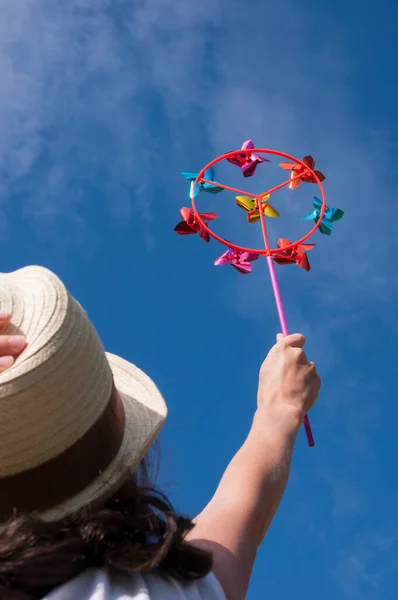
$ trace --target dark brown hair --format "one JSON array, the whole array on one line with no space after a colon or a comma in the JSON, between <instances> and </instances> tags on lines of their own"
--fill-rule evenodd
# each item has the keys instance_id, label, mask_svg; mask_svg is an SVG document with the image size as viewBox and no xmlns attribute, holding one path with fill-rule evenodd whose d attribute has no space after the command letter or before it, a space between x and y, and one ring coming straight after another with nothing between
<instances>
[{"instance_id":1,"label":"dark brown hair","mask_svg":"<svg viewBox=\"0 0 398 600\"><path fill-rule=\"evenodd\" d=\"M106 567L128 572L146 572L155 571L164 576L170 576L186 582L201 578L212 569L212 555L184 541L184 535L194 527L191 519L177 514L167 497L149 483L148 462L143 462L138 473L129 484L128 499L124 499L120 494L111 499L102 507L93 510L88 508L58 522L47 523L34 516L23 515L14 517L0 535L0 600L39 600L54 588L70 580L89 567Z\"/></svg>"}]
</instances>

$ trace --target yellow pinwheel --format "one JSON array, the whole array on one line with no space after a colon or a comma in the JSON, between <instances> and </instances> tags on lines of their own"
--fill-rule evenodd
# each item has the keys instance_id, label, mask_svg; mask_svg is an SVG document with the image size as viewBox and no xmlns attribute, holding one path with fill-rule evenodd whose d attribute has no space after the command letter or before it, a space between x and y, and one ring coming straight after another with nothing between
<instances>
[{"instance_id":1,"label":"yellow pinwheel","mask_svg":"<svg viewBox=\"0 0 398 600\"><path fill-rule=\"evenodd\" d=\"M237 196L236 199L237 205L242 208L248 212L248 220L250 223L254 223L260 220L260 214L258 209L256 199L246 196ZM268 194L262 198L261 202L263 207L264 215L268 217L275 218L280 217L280 214L271 205L268 201L271 196Z\"/></svg>"}]
</instances>

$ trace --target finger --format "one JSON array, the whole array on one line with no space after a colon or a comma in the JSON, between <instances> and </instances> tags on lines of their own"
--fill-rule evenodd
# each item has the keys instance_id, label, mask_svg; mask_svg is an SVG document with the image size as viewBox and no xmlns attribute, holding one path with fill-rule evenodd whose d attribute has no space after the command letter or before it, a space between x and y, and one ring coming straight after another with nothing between
<instances>
[{"instance_id":1,"label":"finger","mask_svg":"<svg viewBox=\"0 0 398 600\"><path fill-rule=\"evenodd\" d=\"M291 334L287 336L286 336L281 340L286 347L288 347L303 348L306 342L306 338L301 334Z\"/></svg>"},{"instance_id":2,"label":"finger","mask_svg":"<svg viewBox=\"0 0 398 600\"><path fill-rule=\"evenodd\" d=\"M1 356L0 359L0 372L2 372L11 367L14 362L14 357L12 356Z\"/></svg>"},{"instance_id":3,"label":"finger","mask_svg":"<svg viewBox=\"0 0 398 600\"><path fill-rule=\"evenodd\" d=\"M0 329L4 328L9 322L10 320L11 315L5 312L1 311L0 312Z\"/></svg>"},{"instance_id":4,"label":"finger","mask_svg":"<svg viewBox=\"0 0 398 600\"><path fill-rule=\"evenodd\" d=\"M6 357L10 355L14 356L20 353L24 349L26 345L26 341L24 336L18 335L13 335L9 336L3 335L5 336L0 336L0 356Z\"/></svg>"},{"instance_id":5,"label":"finger","mask_svg":"<svg viewBox=\"0 0 398 600\"><path fill-rule=\"evenodd\" d=\"M311 361L309 364L309 371L310 375L313 379L317 381L317 386L318 384L320 388L322 383L322 382L321 378L318 373L316 367L315 363Z\"/></svg>"},{"instance_id":6,"label":"finger","mask_svg":"<svg viewBox=\"0 0 398 600\"><path fill-rule=\"evenodd\" d=\"M317 370L315 363L313 361L309 361L310 372L316 376L316 377L320 378L318 373Z\"/></svg>"},{"instance_id":7,"label":"finger","mask_svg":"<svg viewBox=\"0 0 398 600\"><path fill-rule=\"evenodd\" d=\"M294 347L291 347L290 352L295 356L297 361L299 365L304 365L307 367L311 364L305 352L302 348L296 346L292 346Z\"/></svg>"},{"instance_id":8,"label":"finger","mask_svg":"<svg viewBox=\"0 0 398 600\"><path fill-rule=\"evenodd\" d=\"M314 363L310 363L309 367L307 367L307 372L306 376L308 384L312 387L312 389L316 391L316 395L318 396L322 383L321 379L318 373L317 372L316 367Z\"/></svg>"}]
</instances>

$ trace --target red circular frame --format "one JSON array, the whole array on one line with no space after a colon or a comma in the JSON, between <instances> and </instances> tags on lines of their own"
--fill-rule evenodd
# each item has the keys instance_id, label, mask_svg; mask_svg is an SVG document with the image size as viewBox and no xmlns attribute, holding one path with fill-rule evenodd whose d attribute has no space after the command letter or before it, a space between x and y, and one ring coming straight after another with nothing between
<instances>
[{"instance_id":1,"label":"red circular frame","mask_svg":"<svg viewBox=\"0 0 398 600\"><path fill-rule=\"evenodd\" d=\"M283 247L283 252L293 249L307 241L315 232L319 227L326 211L326 194L317 174L302 161L286 153L280 151L261 148L252 148L254 149L232 151L219 156L210 162L200 171L191 188L191 197L192 207L195 217L202 227L210 236L229 248L242 252L249 252L261 255L271 256L281 252L281 248L257 249L248 248L231 243L218 235L211 230L203 220L197 210L194 198L194 191L196 187L204 177L205 171L211 167L225 159L237 156L247 152L261 154L272 154L289 160L301 166L311 173L317 184L321 192L322 200L322 206L319 218L312 229L304 236L299 240L289 245ZM256 199L262 198L270 192L265 192L258 195L249 194ZM271 188L271 192L277 191ZM220 182L219 186L224 187ZM288 182L282 185L288 185Z\"/></svg>"}]
</instances>

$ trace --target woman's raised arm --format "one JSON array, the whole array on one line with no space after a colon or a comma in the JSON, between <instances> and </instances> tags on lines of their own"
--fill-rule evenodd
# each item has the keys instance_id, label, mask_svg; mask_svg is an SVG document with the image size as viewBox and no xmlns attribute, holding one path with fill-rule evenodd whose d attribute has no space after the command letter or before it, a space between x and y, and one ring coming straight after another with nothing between
<instances>
[{"instance_id":1,"label":"woman's raised arm","mask_svg":"<svg viewBox=\"0 0 398 600\"><path fill-rule=\"evenodd\" d=\"M227 600L244 600L258 548L267 531L278 508L287 484L296 437L305 415L316 401L320 387L320 381L313 363L309 362L303 350L305 339L302 335L295 334L286 337L278 336L278 342L270 351L260 370L258 394L258 407L254 417L251 429L243 445L229 464L211 501L195 519L196 527L187 535L187 540L196 545L212 551L214 558L213 571L223 587Z\"/></svg>"}]
</instances>

